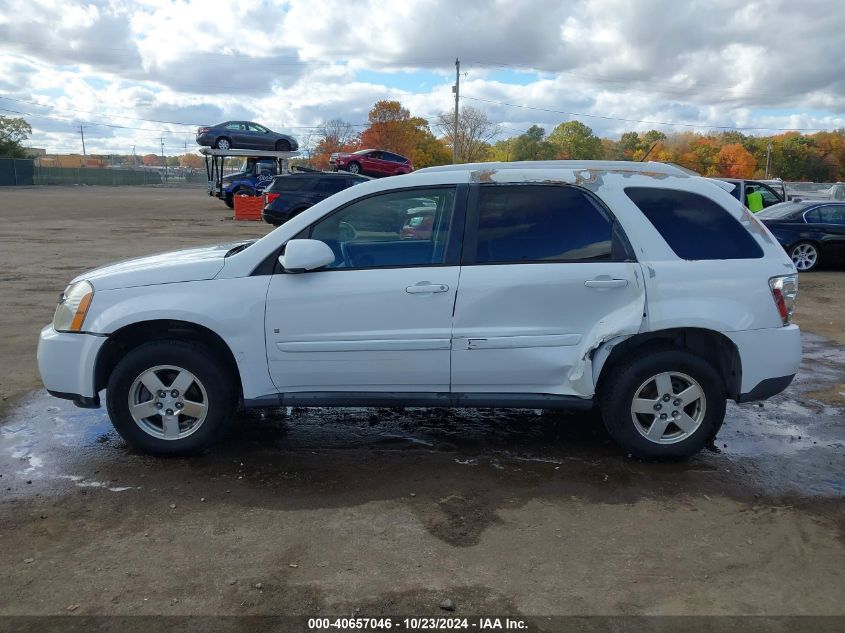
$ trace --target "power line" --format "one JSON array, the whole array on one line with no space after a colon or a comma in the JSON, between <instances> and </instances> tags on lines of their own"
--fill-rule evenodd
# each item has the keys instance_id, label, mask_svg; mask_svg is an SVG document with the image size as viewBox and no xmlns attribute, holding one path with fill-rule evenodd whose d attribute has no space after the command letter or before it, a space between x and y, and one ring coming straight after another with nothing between
<instances>
[{"instance_id":1,"label":"power line","mask_svg":"<svg viewBox=\"0 0 845 633\"><path fill-rule=\"evenodd\" d=\"M634 119L593 114L573 112L510 103L464 95L460 98L470 100L504 106L565 115L570 116L595 118L600 119L654 125L687 127L705 129L742 130L794 131L824 131L829 128L800 128L796 127L784 128L749 126L726 126L699 124L682 122L669 122Z\"/></svg>"}]
</instances>

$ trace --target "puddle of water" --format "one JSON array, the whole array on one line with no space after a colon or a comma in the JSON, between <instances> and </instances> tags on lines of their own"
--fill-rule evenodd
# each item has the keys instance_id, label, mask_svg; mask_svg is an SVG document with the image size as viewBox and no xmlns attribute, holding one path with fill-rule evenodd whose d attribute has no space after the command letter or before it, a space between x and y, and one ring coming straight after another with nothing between
<instances>
[{"instance_id":1,"label":"puddle of water","mask_svg":"<svg viewBox=\"0 0 845 633\"><path fill-rule=\"evenodd\" d=\"M238 429L224 444L198 459L162 460L133 453L112 428L104 410L84 410L37 391L10 412L0 429L0 484L12 495L57 494L77 488L125 493L151 487L151 479L170 486L201 473L204 481L230 481L234 467L241 482L243 463L247 458L262 484L275 480L279 486L320 477L341 481L378 460L402 467L403 460L414 459L409 475L436 475L445 465L473 468L473 473L495 472L497 476L543 481L557 475L592 486L612 479L615 492L636 491L648 495L659 485L670 485L673 491L686 494L727 476L732 484L774 493L793 492L801 495L842 497L845 478L845 428L843 410L808 399L804 394L842 381L845 376L845 351L815 336L804 339L808 351L797 380L786 392L760 405L754 403L728 406L725 425L716 440L715 448L680 464L646 464L620 456L596 417L587 414L497 409L446 409L290 408L268 412L247 412L237 420Z\"/></svg>"}]
</instances>

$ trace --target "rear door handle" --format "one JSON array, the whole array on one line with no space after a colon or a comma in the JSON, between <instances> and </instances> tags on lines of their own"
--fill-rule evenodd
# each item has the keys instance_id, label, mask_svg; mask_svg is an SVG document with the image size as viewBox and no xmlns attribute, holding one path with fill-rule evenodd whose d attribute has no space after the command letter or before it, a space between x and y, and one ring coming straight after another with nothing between
<instances>
[{"instance_id":1,"label":"rear door handle","mask_svg":"<svg viewBox=\"0 0 845 633\"><path fill-rule=\"evenodd\" d=\"M628 285L628 280L622 279L611 278L608 276L601 276L590 280L585 281L584 284L587 287L599 289L607 289L611 288L624 287Z\"/></svg>"},{"instance_id":2,"label":"rear door handle","mask_svg":"<svg viewBox=\"0 0 845 633\"><path fill-rule=\"evenodd\" d=\"M406 287L406 292L410 294L424 294L443 293L449 291L449 286L444 284L434 284L430 282L419 282L421 283Z\"/></svg>"}]
</instances>

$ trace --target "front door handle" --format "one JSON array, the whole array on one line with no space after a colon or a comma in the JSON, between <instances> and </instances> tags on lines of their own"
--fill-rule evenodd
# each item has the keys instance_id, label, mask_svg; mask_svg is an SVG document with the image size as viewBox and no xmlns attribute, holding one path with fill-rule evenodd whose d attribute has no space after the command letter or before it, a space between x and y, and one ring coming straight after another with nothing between
<instances>
[{"instance_id":1,"label":"front door handle","mask_svg":"<svg viewBox=\"0 0 845 633\"><path fill-rule=\"evenodd\" d=\"M586 287L601 289L607 289L611 288L624 287L628 285L628 280L622 279L611 278L605 275L603 275L596 278L583 282Z\"/></svg>"},{"instance_id":2,"label":"front door handle","mask_svg":"<svg viewBox=\"0 0 845 633\"><path fill-rule=\"evenodd\" d=\"M443 284L434 284L430 282L420 282L416 285L406 287L406 292L410 294L428 294L448 292L450 286Z\"/></svg>"}]
</instances>

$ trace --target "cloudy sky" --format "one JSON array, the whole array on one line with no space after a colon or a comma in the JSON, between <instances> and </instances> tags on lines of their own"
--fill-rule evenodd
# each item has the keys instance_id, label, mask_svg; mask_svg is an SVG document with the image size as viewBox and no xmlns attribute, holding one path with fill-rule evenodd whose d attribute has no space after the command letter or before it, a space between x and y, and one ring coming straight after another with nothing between
<instances>
[{"instance_id":1,"label":"cloudy sky","mask_svg":"<svg viewBox=\"0 0 845 633\"><path fill-rule=\"evenodd\" d=\"M536 122L549 130L560 121L577 118L602 135L616 137L626 129L699 130L734 127L756 134L772 134L778 129L830 129L845 126L845 12L841 0L557 0L289 0L181 0L0 0L0 115L26 117L34 129L30 144L56 152L80 152L79 126L83 124L88 153L158 152L161 136L168 154L195 150L195 126L231 119L251 119L304 140L323 119L339 118L360 126L375 100L398 99L416 115L432 118L451 107L455 57L461 58L463 103L480 108L502 126L503 136L517 135Z\"/></svg>"}]
</instances>

